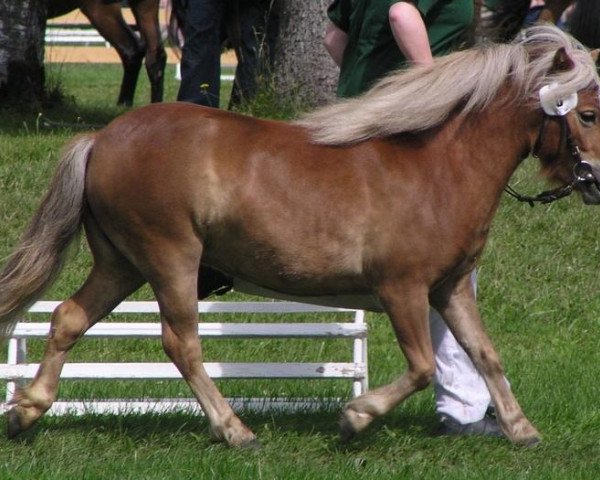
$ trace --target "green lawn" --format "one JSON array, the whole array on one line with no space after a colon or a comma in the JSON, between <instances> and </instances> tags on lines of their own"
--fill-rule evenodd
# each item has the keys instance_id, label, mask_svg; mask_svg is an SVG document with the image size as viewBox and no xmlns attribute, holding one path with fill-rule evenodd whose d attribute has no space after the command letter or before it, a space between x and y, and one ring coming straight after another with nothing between
<instances>
[{"instance_id":1,"label":"green lawn","mask_svg":"<svg viewBox=\"0 0 600 480\"><path fill-rule=\"evenodd\" d=\"M257 452L238 451L209 441L205 419L187 414L44 418L34 430L17 441L0 441L0 479L213 479L339 479L378 478L597 479L600 475L600 388L597 383L600 376L600 297L596 292L600 259L596 222L600 213L574 196L554 204L533 208L504 197L479 269L479 299L483 316L523 409L543 435L544 442L538 447L523 450L499 439L464 438L456 439L434 436L437 425L431 389L418 393L348 445L340 445L337 435L338 412L274 414L243 413L243 418L258 435L264 448ZM78 124L103 124L124 110L114 106L121 72L118 66L76 66L52 66L49 76L69 99L65 105L37 112L0 111L0 258L6 258L39 201L65 141L80 130ZM349 360L350 346L343 341L236 341L206 340L206 360ZM297 396L348 397L350 384L342 381L220 381L225 396ZM385 316L368 313L370 382L373 387L390 381L403 371L404 363ZM63 382L60 397L135 395L190 396L182 382ZM83 341L73 350L73 360L120 359L134 361L165 358L158 342ZM83 241L77 257L69 264L46 299L66 298L84 280L90 261ZM536 177L536 162L530 158L511 181L522 191L533 193L546 188ZM174 100L177 87L171 71L167 75L166 100ZM140 106L148 97L146 79L142 79L137 97ZM40 358L42 344L32 345L31 358ZM151 298L148 289L142 289L133 298ZM47 119L67 126L47 128ZM234 320L251 321L242 315ZM223 96L227 102L227 84Z\"/></svg>"}]
</instances>

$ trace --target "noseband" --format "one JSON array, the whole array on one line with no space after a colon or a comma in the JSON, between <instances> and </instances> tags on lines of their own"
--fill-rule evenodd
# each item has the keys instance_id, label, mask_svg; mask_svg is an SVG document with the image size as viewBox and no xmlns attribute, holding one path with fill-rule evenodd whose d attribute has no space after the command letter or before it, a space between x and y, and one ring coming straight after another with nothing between
<instances>
[{"instance_id":1,"label":"noseband","mask_svg":"<svg viewBox=\"0 0 600 480\"><path fill-rule=\"evenodd\" d=\"M550 98L549 94L555 87L552 85L541 88L540 93L540 100L544 115L536 141L531 152L533 156L537 158L543 142L549 118L559 118L561 133L561 138L557 152L557 156L565 143L575 163L573 167L573 180L569 184L550 190L542 192L535 196L522 195L508 185L504 189L509 195L522 202L527 202L532 208L536 203L547 204L570 195L578 184L596 181L590 164L582 158L580 149L573 139L570 128L566 120L566 114L577 106L577 93L573 94L565 99Z\"/></svg>"}]
</instances>

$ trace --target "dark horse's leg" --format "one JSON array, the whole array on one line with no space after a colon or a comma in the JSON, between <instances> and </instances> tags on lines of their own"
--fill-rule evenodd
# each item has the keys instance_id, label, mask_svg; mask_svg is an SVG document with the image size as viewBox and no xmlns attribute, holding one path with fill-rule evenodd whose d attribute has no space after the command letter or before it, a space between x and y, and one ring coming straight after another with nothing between
<instances>
[{"instance_id":1,"label":"dark horse's leg","mask_svg":"<svg viewBox=\"0 0 600 480\"><path fill-rule=\"evenodd\" d=\"M145 64L151 87L151 103L160 102L163 100L164 88L164 74L167 58L161 36L158 14L159 8L159 0L138 0L134 1L130 0L129 4L135 17L138 27L146 48L145 59Z\"/></svg>"},{"instance_id":2,"label":"dark horse's leg","mask_svg":"<svg viewBox=\"0 0 600 480\"><path fill-rule=\"evenodd\" d=\"M121 256L99 231L97 227L88 219L86 223L86 233L94 258L94 267L84 285L70 298L57 307L52 316L51 327L44 355L37 373L31 384L17 390L11 402L14 406L8 413L7 434L12 438L30 427L49 409L56 398L61 372L70 350L89 328L108 314L128 295L139 288L145 282L140 274L125 258Z\"/></svg>"},{"instance_id":3,"label":"dark horse's leg","mask_svg":"<svg viewBox=\"0 0 600 480\"><path fill-rule=\"evenodd\" d=\"M139 73L145 53L144 45L138 38L127 24L122 15L120 3L105 3L101 0L81 0L81 9L101 35L115 48L122 62L124 72L117 104L122 105L132 106Z\"/></svg>"}]
</instances>

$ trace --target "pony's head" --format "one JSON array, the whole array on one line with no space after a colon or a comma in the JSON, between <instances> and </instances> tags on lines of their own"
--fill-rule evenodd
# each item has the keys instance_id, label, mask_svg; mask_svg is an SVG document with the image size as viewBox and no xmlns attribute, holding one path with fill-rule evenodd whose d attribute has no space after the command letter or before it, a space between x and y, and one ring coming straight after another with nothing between
<instances>
[{"instance_id":1,"label":"pony's head","mask_svg":"<svg viewBox=\"0 0 600 480\"><path fill-rule=\"evenodd\" d=\"M307 115L297 123L307 128L314 142L329 145L353 144L374 138L382 138L403 133L419 133L438 127L458 112L462 118L480 113L502 103L520 107L522 116L531 117L527 147L542 160L543 171L550 179L581 191L585 203L600 203L600 124L598 120L600 82L594 59L582 44L553 25L533 26L511 44L489 44L437 58L432 68L416 68L394 72L382 79L360 97L342 100Z\"/></svg>"},{"instance_id":2,"label":"pony's head","mask_svg":"<svg viewBox=\"0 0 600 480\"><path fill-rule=\"evenodd\" d=\"M540 158L544 173L551 179L578 190L581 194L584 202L590 204L600 204L600 84L595 65L597 53L590 53L577 41L553 27L537 27L529 30L518 43L524 48L530 58L527 77L529 101L539 105L538 111L542 118L541 125L532 142L534 155Z\"/></svg>"}]
</instances>

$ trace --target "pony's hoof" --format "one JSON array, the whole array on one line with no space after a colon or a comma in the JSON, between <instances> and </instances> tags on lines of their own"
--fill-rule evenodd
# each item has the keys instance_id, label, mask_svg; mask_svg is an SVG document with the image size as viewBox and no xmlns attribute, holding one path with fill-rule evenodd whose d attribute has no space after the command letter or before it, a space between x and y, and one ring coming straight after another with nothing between
<instances>
[{"instance_id":1,"label":"pony's hoof","mask_svg":"<svg viewBox=\"0 0 600 480\"><path fill-rule=\"evenodd\" d=\"M12 439L16 438L19 434L23 432L23 430L18 413L17 413L14 408L7 412L7 435L8 439Z\"/></svg>"},{"instance_id":2,"label":"pony's hoof","mask_svg":"<svg viewBox=\"0 0 600 480\"><path fill-rule=\"evenodd\" d=\"M258 451L263 447L258 439L255 438L244 442L239 445L240 448L247 450L256 451Z\"/></svg>"},{"instance_id":3,"label":"pony's hoof","mask_svg":"<svg viewBox=\"0 0 600 480\"><path fill-rule=\"evenodd\" d=\"M340 441L343 443L348 443L353 440L357 433L354 427L348 419L344 415L340 420Z\"/></svg>"},{"instance_id":4,"label":"pony's hoof","mask_svg":"<svg viewBox=\"0 0 600 480\"><path fill-rule=\"evenodd\" d=\"M343 412L340 421L340 433L342 442L347 442L353 439L356 434L366 429L374 419L373 415L363 412L359 412L348 406Z\"/></svg>"},{"instance_id":5,"label":"pony's hoof","mask_svg":"<svg viewBox=\"0 0 600 480\"><path fill-rule=\"evenodd\" d=\"M537 446L541 444L543 442L542 441L541 437L535 436L524 440L519 444L526 448L532 448Z\"/></svg>"}]
</instances>

